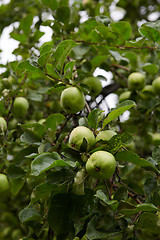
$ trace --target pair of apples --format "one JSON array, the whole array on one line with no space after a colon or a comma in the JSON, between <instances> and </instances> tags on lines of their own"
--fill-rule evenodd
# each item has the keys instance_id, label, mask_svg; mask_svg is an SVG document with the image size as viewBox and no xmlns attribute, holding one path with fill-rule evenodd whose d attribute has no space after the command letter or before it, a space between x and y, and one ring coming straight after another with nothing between
<instances>
[{"instance_id":1,"label":"pair of apples","mask_svg":"<svg viewBox=\"0 0 160 240\"><path fill-rule=\"evenodd\" d=\"M109 179L114 174L116 167L116 163L115 158L110 152L104 151L97 151L93 153L87 161L86 164L86 171L92 176L98 179ZM110 138L116 134L114 131L110 130L102 131L98 134L96 138L95 137L92 131L88 128L84 126L77 126L71 133L69 139L69 145L74 148L78 150L80 150L83 143L84 138L86 139L87 143L87 149L85 150L90 150L94 144L100 140L104 140L108 141Z\"/></svg>"}]
</instances>

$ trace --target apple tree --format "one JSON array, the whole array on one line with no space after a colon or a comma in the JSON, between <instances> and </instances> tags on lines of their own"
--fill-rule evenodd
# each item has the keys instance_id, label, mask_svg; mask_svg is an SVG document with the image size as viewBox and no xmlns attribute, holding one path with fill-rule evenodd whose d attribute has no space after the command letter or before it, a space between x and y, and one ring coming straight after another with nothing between
<instances>
[{"instance_id":1,"label":"apple tree","mask_svg":"<svg viewBox=\"0 0 160 240\"><path fill-rule=\"evenodd\" d=\"M0 240L18 239L27 240L39 239L46 240L96 240L100 239L117 240L160 240L160 234L160 76L159 66L160 62L159 47L160 40L159 1L147 0L124 1L100 0L32 0L24 1L12 0L8 3L0 5L0 34L4 34L3 30L10 26L10 38L16 40L18 44L12 53L15 58L5 63L1 57L0 90L0 173ZM52 36L50 40L41 42L50 31Z\"/></svg>"}]
</instances>

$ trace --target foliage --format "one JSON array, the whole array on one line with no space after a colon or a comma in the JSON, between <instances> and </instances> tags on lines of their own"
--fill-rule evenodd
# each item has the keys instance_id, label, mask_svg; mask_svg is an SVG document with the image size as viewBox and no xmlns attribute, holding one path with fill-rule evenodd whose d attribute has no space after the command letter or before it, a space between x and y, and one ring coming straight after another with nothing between
<instances>
[{"instance_id":1,"label":"foliage","mask_svg":"<svg viewBox=\"0 0 160 240\"><path fill-rule=\"evenodd\" d=\"M0 75L0 116L5 119L7 127L1 129L0 146L0 172L6 175L10 184L10 190L1 196L0 203L0 239L4 240L19 239L27 240L36 239L49 239L60 240L85 239L94 240L101 239L115 240L160 239L159 217L160 213L160 134L160 93L154 89L152 82L159 77L159 64L160 20L149 21L152 13L159 14L159 1L138 0L132 1L118 0L115 9L124 13L120 20L114 21L112 17L114 1L96 0L50 0L30 0L26 1L12 0L8 4L0 6L0 33L8 26L14 26L10 34L11 38L18 41L19 45L13 52L15 60L0 65L3 69ZM115 173L111 178L106 180L93 178L86 171L85 165L91 154L100 150L107 151L114 155L117 165ZM78 151L68 144L70 133L78 126L84 126L90 129L96 137L100 131L110 129L117 133L108 141L99 140L89 149L85 135ZM60 101L61 92L70 87L77 87L85 96L85 106L83 110L74 114L67 114L62 107ZM98 75L103 87L99 95L95 97L89 95L90 88L83 82L85 78L94 76L97 67L113 75L111 82L105 76ZM139 72L145 74L145 85L150 86L141 90L135 90L128 89L128 76L133 72ZM18 112L18 119L13 113L14 100L18 97L22 97L28 100L29 108L23 112ZM114 93L118 100L120 95L129 90L130 92L125 101L117 101L116 107L112 110L107 104L108 96ZM52 39L48 42L41 43L41 38L44 34L42 27L52 30ZM124 119L126 111L129 113L129 117Z\"/></svg>"}]
</instances>

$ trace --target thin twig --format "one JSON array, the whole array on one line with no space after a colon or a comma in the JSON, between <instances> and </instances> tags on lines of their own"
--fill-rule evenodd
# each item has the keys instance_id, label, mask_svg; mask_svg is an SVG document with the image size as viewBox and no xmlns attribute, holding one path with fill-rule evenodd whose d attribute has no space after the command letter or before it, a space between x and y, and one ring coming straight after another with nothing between
<instances>
[{"instance_id":1,"label":"thin twig","mask_svg":"<svg viewBox=\"0 0 160 240\"><path fill-rule=\"evenodd\" d=\"M111 196L111 195L107 184L105 180L104 179L104 184L107 191L107 193L110 201L111 199L112 201Z\"/></svg>"},{"instance_id":2,"label":"thin twig","mask_svg":"<svg viewBox=\"0 0 160 240\"><path fill-rule=\"evenodd\" d=\"M88 44L90 45L103 46L114 47L122 49L141 49L139 50L143 49L156 50L158 50L157 47L151 47L147 46L141 47L130 46L116 45L107 45L107 43L103 43L89 42L81 40L75 40L75 42L80 43Z\"/></svg>"}]
</instances>

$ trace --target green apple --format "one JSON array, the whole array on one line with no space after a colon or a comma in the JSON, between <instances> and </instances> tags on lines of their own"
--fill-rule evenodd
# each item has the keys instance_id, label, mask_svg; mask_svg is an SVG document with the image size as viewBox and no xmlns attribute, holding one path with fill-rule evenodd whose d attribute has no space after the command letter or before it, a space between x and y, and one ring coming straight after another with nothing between
<instances>
[{"instance_id":1,"label":"green apple","mask_svg":"<svg viewBox=\"0 0 160 240\"><path fill-rule=\"evenodd\" d=\"M145 100L153 98L155 95L155 91L152 85L146 85L141 91L141 95L140 93L141 98Z\"/></svg>"},{"instance_id":2,"label":"green apple","mask_svg":"<svg viewBox=\"0 0 160 240\"><path fill-rule=\"evenodd\" d=\"M16 118L20 119L25 117L28 109L29 108L29 104L27 99L23 97L16 97L13 104L13 109L12 107L13 114Z\"/></svg>"},{"instance_id":3,"label":"green apple","mask_svg":"<svg viewBox=\"0 0 160 240\"><path fill-rule=\"evenodd\" d=\"M4 193L9 191L10 187L10 185L6 175L1 173L0 176L0 193Z\"/></svg>"},{"instance_id":4,"label":"green apple","mask_svg":"<svg viewBox=\"0 0 160 240\"><path fill-rule=\"evenodd\" d=\"M106 151L96 151L91 155L86 164L86 170L88 173L90 175L98 179L104 179L104 180L108 179L113 176L114 173L116 168L116 164L115 157L110 153Z\"/></svg>"},{"instance_id":5,"label":"green apple","mask_svg":"<svg viewBox=\"0 0 160 240\"><path fill-rule=\"evenodd\" d=\"M85 106L85 99L84 95L82 91L76 87L70 87L68 88L64 89L61 95L61 99L60 99L62 107L67 113L76 113L82 110Z\"/></svg>"},{"instance_id":6,"label":"green apple","mask_svg":"<svg viewBox=\"0 0 160 240\"><path fill-rule=\"evenodd\" d=\"M92 77L94 76L86 78L83 80L83 83L87 85L89 87L90 91L89 95L90 93L90 95L95 97L100 94L100 93L102 89L102 85L100 79L97 77Z\"/></svg>"},{"instance_id":7,"label":"green apple","mask_svg":"<svg viewBox=\"0 0 160 240\"><path fill-rule=\"evenodd\" d=\"M0 132L4 133L7 129L7 124L6 120L2 117L0 117Z\"/></svg>"},{"instance_id":8,"label":"green apple","mask_svg":"<svg viewBox=\"0 0 160 240\"><path fill-rule=\"evenodd\" d=\"M152 134L152 141L154 145L160 145L160 133L157 132L157 133Z\"/></svg>"},{"instance_id":9,"label":"green apple","mask_svg":"<svg viewBox=\"0 0 160 240\"><path fill-rule=\"evenodd\" d=\"M45 119L41 119L37 122L40 124L42 124L47 120Z\"/></svg>"},{"instance_id":10,"label":"green apple","mask_svg":"<svg viewBox=\"0 0 160 240\"><path fill-rule=\"evenodd\" d=\"M96 137L96 141L102 140L107 141L109 141L115 134L116 136L116 132L115 132L112 130L107 130L99 132L97 136Z\"/></svg>"},{"instance_id":11,"label":"green apple","mask_svg":"<svg viewBox=\"0 0 160 240\"><path fill-rule=\"evenodd\" d=\"M134 72L130 74L128 78L128 85L129 89L134 90L140 90L144 87L145 83L145 75L142 73L138 72Z\"/></svg>"},{"instance_id":12,"label":"green apple","mask_svg":"<svg viewBox=\"0 0 160 240\"><path fill-rule=\"evenodd\" d=\"M17 126L18 122L16 118L13 118L13 119L9 121L8 125L8 129L11 130L15 129Z\"/></svg>"},{"instance_id":13,"label":"green apple","mask_svg":"<svg viewBox=\"0 0 160 240\"><path fill-rule=\"evenodd\" d=\"M85 174L86 175L85 169L80 169L76 174L76 176L74 178L73 189L72 187L73 192L77 195L83 195L85 194L84 187Z\"/></svg>"},{"instance_id":14,"label":"green apple","mask_svg":"<svg viewBox=\"0 0 160 240\"><path fill-rule=\"evenodd\" d=\"M131 93L131 91L126 91L124 92L119 95L119 101L120 103L126 100L130 99Z\"/></svg>"},{"instance_id":15,"label":"green apple","mask_svg":"<svg viewBox=\"0 0 160 240\"><path fill-rule=\"evenodd\" d=\"M157 78L153 80L152 85L156 94L159 95L160 95L160 77L157 77Z\"/></svg>"},{"instance_id":16,"label":"green apple","mask_svg":"<svg viewBox=\"0 0 160 240\"><path fill-rule=\"evenodd\" d=\"M69 145L74 148L78 150L80 150L80 147L82 143L84 138L87 140L87 144L88 146L88 150L91 149L95 142L95 137L92 131L88 128L84 126L79 126L75 128L74 128L71 133L69 137ZM87 149L83 149L86 151Z\"/></svg>"}]
</instances>

